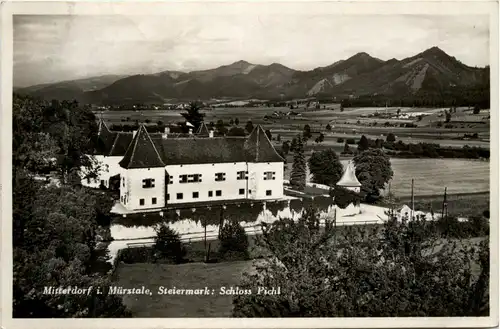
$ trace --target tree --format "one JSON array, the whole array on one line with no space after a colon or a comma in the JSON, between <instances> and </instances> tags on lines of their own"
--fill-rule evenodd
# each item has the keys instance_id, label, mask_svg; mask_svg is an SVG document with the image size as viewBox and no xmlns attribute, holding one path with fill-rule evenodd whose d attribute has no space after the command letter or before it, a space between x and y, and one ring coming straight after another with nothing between
<instances>
[{"instance_id":1,"label":"tree","mask_svg":"<svg viewBox=\"0 0 500 329\"><path fill-rule=\"evenodd\" d=\"M398 108L397 111L397 115L399 118L401 111L402 110Z\"/></svg>"},{"instance_id":2,"label":"tree","mask_svg":"<svg viewBox=\"0 0 500 329\"><path fill-rule=\"evenodd\" d=\"M332 128L330 124L327 124L326 126L326 130L329 131L331 131Z\"/></svg>"},{"instance_id":3,"label":"tree","mask_svg":"<svg viewBox=\"0 0 500 329\"><path fill-rule=\"evenodd\" d=\"M282 151L285 156L289 153L290 149L290 142L288 141L284 141L282 144Z\"/></svg>"},{"instance_id":4,"label":"tree","mask_svg":"<svg viewBox=\"0 0 500 329\"><path fill-rule=\"evenodd\" d=\"M239 127L233 127L228 131L227 136L239 136L244 137L246 134L244 129Z\"/></svg>"},{"instance_id":5,"label":"tree","mask_svg":"<svg viewBox=\"0 0 500 329\"><path fill-rule=\"evenodd\" d=\"M365 202L373 202L379 199L380 195L380 189L383 189L393 176L393 171L389 157L380 149L370 149L356 155L353 159L356 169L356 175L362 185L361 189L366 195Z\"/></svg>"},{"instance_id":6,"label":"tree","mask_svg":"<svg viewBox=\"0 0 500 329\"><path fill-rule=\"evenodd\" d=\"M480 113L480 107L477 105L475 105L473 110L473 114L476 115Z\"/></svg>"},{"instance_id":7,"label":"tree","mask_svg":"<svg viewBox=\"0 0 500 329\"><path fill-rule=\"evenodd\" d=\"M281 142L281 136L279 133L276 137L276 141L279 142Z\"/></svg>"},{"instance_id":8,"label":"tree","mask_svg":"<svg viewBox=\"0 0 500 329\"><path fill-rule=\"evenodd\" d=\"M445 123L449 123L451 120L452 114L451 116L451 111L446 111L445 109Z\"/></svg>"},{"instance_id":9,"label":"tree","mask_svg":"<svg viewBox=\"0 0 500 329\"><path fill-rule=\"evenodd\" d=\"M228 131L222 119L220 119L216 122L215 127L217 134L224 136Z\"/></svg>"},{"instance_id":10,"label":"tree","mask_svg":"<svg viewBox=\"0 0 500 329\"><path fill-rule=\"evenodd\" d=\"M392 143L396 141L396 138L394 134L393 133L389 133L386 138L387 143L388 142L391 142Z\"/></svg>"},{"instance_id":11,"label":"tree","mask_svg":"<svg viewBox=\"0 0 500 329\"><path fill-rule=\"evenodd\" d=\"M252 121L249 120L249 122L248 120L245 126L245 130L249 133L251 133L253 131L254 127Z\"/></svg>"},{"instance_id":12,"label":"tree","mask_svg":"<svg viewBox=\"0 0 500 329\"><path fill-rule=\"evenodd\" d=\"M323 133L320 133L320 134L315 140L316 143L322 143L324 141L324 137Z\"/></svg>"},{"instance_id":13,"label":"tree","mask_svg":"<svg viewBox=\"0 0 500 329\"><path fill-rule=\"evenodd\" d=\"M232 125L234 124L234 121L231 117L229 124Z\"/></svg>"},{"instance_id":14,"label":"tree","mask_svg":"<svg viewBox=\"0 0 500 329\"><path fill-rule=\"evenodd\" d=\"M154 247L155 253L156 258L161 259L165 259L173 262L177 264L182 262L186 254L186 250L183 246L179 236L175 231L173 231L167 224L163 223L155 228L156 234Z\"/></svg>"},{"instance_id":15,"label":"tree","mask_svg":"<svg viewBox=\"0 0 500 329\"><path fill-rule=\"evenodd\" d=\"M186 122L190 123L194 126L193 131L197 131L204 120L204 114L200 113L202 105L200 102L191 102L186 111L188 111L180 114L185 118ZM185 127L186 131L187 133L187 127Z\"/></svg>"},{"instance_id":16,"label":"tree","mask_svg":"<svg viewBox=\"0 0 500 329\"><path fill-rule=\"evenodd\" d=\"M289 151L292 152L294 152L297 146L297 138L292 138L292 141L291 142Z\"/></svg>"},{"instance_id":17,"label":"tree","mask_svg":"<svg viewBox=\"0 0 500 329\"><path fill-rule=\"evenodd\" d=\"M248 250L248 238L244 229L237 221L230 221L225 224L222 228L220 232L219 239L220 243L219 248L219 253L222 258L230 259L233 258L241 258L248 259L249 255Z\"/></svg>"},{"instance_id":18,"label":"tree","mask_svg":"<svg viewBox=\"0 0 500 329\"><path fill-rule=\"evenodd\" d=\"M306 140L307 140L312 137L311 130L310 126L307 123L304 127L303 132L303 139Z\"/></svg>"},{"instance_id":19,"label":"tree","mask_svg":"<svg viewBox=\"0 0 500 329\"><path fill-rule=\"evenodd\" d=\"M365 135L362 135L358 144L358 151L362 152L369 149L369 142Z\"/></svg>"},{"instance_id":20,"label":"tree","mask_svg":"<svg viewBox=\"0 0 500 329\"><path fill-rule=\"evenodd\" d=\"M294 149L294 158L292 166L292 170L290 180L291 186L300 191L304 190L306 183L306 162L304 154L304 150L302 138L299 134L296 138L296 145Z\"/></svg>"},{"instance_id":21,"label":"tree","mask_svg":"<svg viewBox=\"0 0 500 329\"><path fill-rule=\"evenodd\" d=\"M280 294L238 294L233 297L233 317L339 317L478 316L488 314L488 278L489 269L487 241L478 247L471 248L464 244L458 248L456 243L443 242L430 233L425 222L417 221L401 223L391 216L381 229L366 226L346 227L338 229L327 219L324 230L319 230L319 216L310 210L297 220L282 219L263 226L262 235L257 237L256 244L267 255L251 273L245 273L238 287L243 290L257 291L258 287L280 287ZM481 275L473 277L470 263L474 254L479 256Z\"/></svg>"},{"instance_id":22,"label":"tree","mask_svg":"<svg viewBox=\"0 0 500 329\"><path fill-rule=\"evenodd\" d=\"M234 123L237 127L239 124L239 119L237 118L235 118Z\"/></svg>"},{"instance_id":23,"label":"tree","mask_svg":"<svg viewBox=\"0 0 500 329\"><path fill-rule=\"evenodd\" d=\"M310 171L312 175L312 180L313 182L330 186L334 186L338 182L342 176L343 172L343 166L339 159L339 158L335 151L331 148L322 151L313 153L308 162Z\"/></svg>"},{"instance_id":24,"label":"tree","mask_svg":"<svg viewBox=\"0 0 500 329\"><path fill-rule=\"evenodd\" d=\"M349 154L353 152L351 151L348 143L347 144L347 140L344 145L344 148L343 153L348 154Z\"/></svg>"},{"instance_id":25,"label":"tree","mask_svg":"<svg viewBox=\"0 0 500 329\"><path fill-rule=\"evenodd\" d=\"M268 130L265 130L265 133L269 140L272 140L272 135L270 131L271 130L266 129Z\"/></svg>"}]
</instances>

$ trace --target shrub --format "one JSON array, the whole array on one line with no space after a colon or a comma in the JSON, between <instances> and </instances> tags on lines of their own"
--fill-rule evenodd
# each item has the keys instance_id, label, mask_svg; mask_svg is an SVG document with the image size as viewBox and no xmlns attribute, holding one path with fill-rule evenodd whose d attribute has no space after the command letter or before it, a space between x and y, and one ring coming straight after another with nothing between
<instances>
[{"instance_id":1,"label":"shrub","mask_svg":"<svg viewBox=\"0 0 500 329\"><path fill-rule=\"evenodd\" d=\"M220 232L219 238L220 242L219 251L220 256L225 259L233 259L242 258L247 259L249 258L248 249L248 238L244 229L238 222L234 221L230 221L223 226Z\"/></svg>"},{"instance_id":2,"label":"shrub","mask_svg":"<svg viewBox=\"0 0 500 329\"><path fill-rule=\"evenodd\" d=\"M342 138L337 138L337 143L344 143L344 139Z\"/></svg>"},{"instance_id":3,"label":"shrub","mask_svg":"<svg viewBox=\"0 0 500 329\"><path fill-rule=\"evenodd\" d=\"M352 145L356 144L356 143L355 139L351 138L350 138L346 140L347 144Z\"/></svg>"},{"instance_id":4,"label":"shrub","mask_svg":"<svg viewBox=\"0 0 500 329\"><path fill-rule=\"evenodd\" d=\"M173 262L177 264L183 262L184 258L186 254L186 250L182 244L178 234L174 231L166 224L162 223L155 230L157 234L155 238L155 243L154 247L156 259L164 259Z\"/></svg>"}]
</instances>

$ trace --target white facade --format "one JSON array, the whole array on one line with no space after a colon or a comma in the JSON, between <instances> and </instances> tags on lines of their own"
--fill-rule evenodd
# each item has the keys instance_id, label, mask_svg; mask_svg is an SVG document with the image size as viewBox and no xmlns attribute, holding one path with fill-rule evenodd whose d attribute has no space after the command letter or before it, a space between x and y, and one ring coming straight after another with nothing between
<instances>
[{"instance_id":1,"label":"white facade","mask_svg":"<svg viewBox=\"0 0 500 329\"><path fill-rule=\"evenodd\" d=\"M113 156L93 155L94 159L97 163L95 165L99 167L98 178L92 179L85 178L86 173L86 169L82 167L81 170L81 182L83 186L94 188L100 188L101 183L107 188L109 188L109 182L111 177L121 173L123 169L118 165L123 156Z\"/></svg>"},{"instance_id":2,"label":"white facade","mask_svg":"<svg viewBox=\"0 0 500 329\"><path fill-rule=\"evenodd\" d=\"M170 165L163 168L135 169L122 170L120 189L120 202L125 208L132 210L162 208L169 204L174 204L244 199L267 200L283 198L283 166L282 162L268 163L253 163L239 162L233 163L197 164L183 165ZM144 185L145 179L154 179L154 187ZM169 176L167 180L169 184L165 187L165 176L167 172Z\"/></svg>"},{"instance_id":3,"label":"white facade","mask_svg":"<svg viewBox=\"0 0 500 329\"><path fill-rule=\"evenodd\" d=\"M123 170L120 179L120 201L123 206L129 210L140 209L148 209L161 208L165 207L165 168L162 167L158 168L144 168Z\"/></svg>"}]
</instances>

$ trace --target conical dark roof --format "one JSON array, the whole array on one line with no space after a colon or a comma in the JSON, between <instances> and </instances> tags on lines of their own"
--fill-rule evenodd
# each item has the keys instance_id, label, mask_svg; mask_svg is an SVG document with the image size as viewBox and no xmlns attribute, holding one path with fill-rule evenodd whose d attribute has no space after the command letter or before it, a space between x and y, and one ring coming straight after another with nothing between
<instances>
[{"instance_id":1,"label":"conical dark roof","mask_svg":"<svg viewBox=\"0 0 500 329\"><path fill-rule=\"evenodd\" d=\"M245 148L248 153L250 158L247 160L250 162L283 162L284 160L277 152L269 139L261 125L257 125L248 137L245 143Z\"/></svg>"},{"instance_id":2,"label":"conical dark roof","mask_svg":"<svg viewBox=\"0 0 500 329\"><path fill-rule=\"evenodd\" d=\"M117 136L115 132L110 131L104 121L100 118L98 125L98 133L97 144L96 148L97 154L105 155L107 156L112 148L114 143Z\"/></svg>"},{"instance_id":3,"label":"conical dark roof","mask_svg":"<svg viewBox=\"0 0 500 329\"><path fill-rule=\"evenodd\" d=\"M144 125L141 125L135 136L129 146L123 158L119 163L121 167L126 169L145 168L164 167L165 165L160 156Z\"/></svg>"}]
</instances>

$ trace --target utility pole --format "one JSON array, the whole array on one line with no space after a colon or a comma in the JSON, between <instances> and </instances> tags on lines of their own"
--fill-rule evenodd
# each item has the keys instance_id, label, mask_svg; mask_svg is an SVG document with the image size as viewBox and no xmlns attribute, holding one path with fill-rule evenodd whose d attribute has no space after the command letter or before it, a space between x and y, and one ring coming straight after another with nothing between
<instances>
[{"instance_id":1,"label":"utility pole","mask_svg":"<svg viewBox=\"0 0 500 329\"><path fill-rule=\"evenodd\" d=\"M445 187L444 194L443 202L442 207L442 211L441 218L444 218L445 214L447 217L447 187Z\"/></svg>"},{"instance_id":2,"label":"utility pole","mask_svg":"<svg viewBox=\"0 0 500 329\"><path fill-rule=\"evenodd\" d=\"M414 214L414 179L412 179L411 184L411 205L412 203L411 208L411 220L413 220Z\"/></svg>"}]
</instances>

